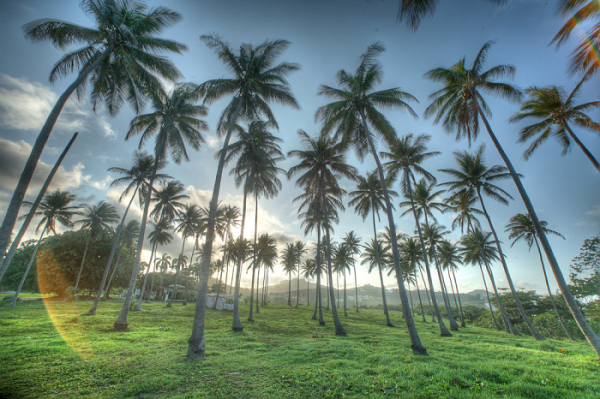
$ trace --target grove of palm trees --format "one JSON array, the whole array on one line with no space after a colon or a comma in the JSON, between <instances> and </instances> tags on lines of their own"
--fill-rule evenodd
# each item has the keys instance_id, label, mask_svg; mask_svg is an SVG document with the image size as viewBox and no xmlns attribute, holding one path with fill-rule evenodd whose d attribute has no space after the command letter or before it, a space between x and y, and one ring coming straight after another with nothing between
<instances>
[{"instance_id":1,"label":"grove of palm trees","mask_svg":"<svg viewBox=\"0 0 600 399\"><path fill-rule=\"evenodd\" d=\"M558 1L552 5L504 1L452 2L403 0L397 2L293 3L275 1L160 4L159 0L72 0L53 8L36 0L27 7L4 3L5 54L21 54L0 62L0 246L0 331L5 380L0 383L0 396L173 397L489 397L596 397L600 392L600 266L598 181L600 146L597 83L598 46L596 2ZM38 382L27 378L26 369L38 370ZM578 34L588 39L573 45Z\"/></svg>"}]
</instances>

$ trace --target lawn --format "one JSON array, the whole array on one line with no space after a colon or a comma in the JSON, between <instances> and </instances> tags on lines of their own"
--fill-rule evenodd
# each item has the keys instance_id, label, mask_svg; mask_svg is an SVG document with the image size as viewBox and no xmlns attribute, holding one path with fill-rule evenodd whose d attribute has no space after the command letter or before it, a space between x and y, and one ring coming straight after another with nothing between
<instances>
[{"instance_id":1,"label":"lawn","mask_svg":"<svg viewBox=\"0 0 600 399\"><path fill-rule=\"evenodd\" d=\"M381 311L373 310L350 311L342 320L348 334L345 338L335 336L330 311L325 311L327 326L319 327L309 308L292 309L283 305L270 305L259 310L254 323L245 322L249 306L241 304L244 333L232 333L231 328L232 312L207 310L207 357L202 360L189 360L185 356L193 318L194 302L184 306L176 302L171 310L162 303L144 304L142 312L130 314L131 331L124 333L112 332L112 326L120 310L122 302L101 303L97 316L85 316L91 301L69 302L37 300L20 301L17 308L0 307L0 358L2 370L0 381L0 397L17 398L311 398L371 397L438 398L600 398L600 363L587 343L549 339L540 343L528 337L515 337L496 331L470 326L448 338L440 338L436 324L417 322L420 336L429 353L429 358L412 356L407 332L397 311L390 314L397 327L389 328Z\"/></svg>"}]
</instances>

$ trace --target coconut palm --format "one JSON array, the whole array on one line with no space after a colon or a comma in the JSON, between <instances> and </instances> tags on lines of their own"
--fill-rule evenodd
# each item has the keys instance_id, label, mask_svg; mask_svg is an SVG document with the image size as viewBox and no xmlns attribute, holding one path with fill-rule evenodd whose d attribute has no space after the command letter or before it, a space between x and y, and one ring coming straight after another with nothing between
<instances>
[{"instance_id":1,"label":"coconut palm","mask_svg":"<svg viewBox=\"0 0 600 399\"><path fill-rule=\"evenodd\" d=\"M345 162L344 149L344 143L339 143L322 134L313 139L300 129L297 134L301 137L305 149L290 151L287 156L294 156L300 158L300 163L288 169L288 178L301 173L296 182L296 186L305 188L307 196L304 203L309 205L317 215L322 214L322 226L325 232L327 245L327 256L329 293L332 304L332 312L337 335L346 336L345 331L339 320L335 303L331 261L330 228L330 203L327 199L327 193L338 199L346 192L338 185L338 178L343 177L354 181L358 170ZM316 265L320 265L320 255ZM343 205L339 204L339 208L343 209Z\"/></svg>"},{"instance_id":2,"label":"coconut palm","mask_svg":"<svg viewBox=\"0 0 600 399\"><path fill-rule=\"evenodd\" d=\"M270 236L267 232L258 237L258 241L254 247L253 267L260 271L261 266L264 266L265 274L268 269L272 270L278 257L277 250L277 243L274 237ZM259 284L258 283L256 288L257 292L257 302L258 300L258 289ZM263 294L265 289L263 284Z\"/></svg>"},{"instance_id":3,"label":"coconut palm","mask_svg":"<svg viewBox=\"0 0 600 399\"><path fill-rule=\"evenodd\" d=\"M509 232L509 239L513 240L511 244L511 248L517 242L522 240L527 243L529 249L530 251L534 242L537 248L548 292L559 321L563 329L570 340L575 340L568 330L559 312L550 288L545 267L545 266L533 224L529 215L523 214L516 214L511 218L506 226L505 232ZM541 224L546 234L551 234L566 239L561 234L553 230L547 228L547 221L540 221Z\"/></svg>"},{"instance_id":4,"label":"coconut palm","mask_svg":"<svg viewBox=\"0 0 600 399\"><path fill-rule=\"evenodd\" d=\"M360 58L360 64L354 74L350 74L343 70L338 71L335 78L342 89L321 85L318 94L335 99L334 102L321 107L317 110L316 117L323 121L323 132L334 132L335 136L342 138L344 143L353 146L360 159L364 158L368 152L372 155L376 163L380 180L384 181L384 172L375 147L374 134L384 139L389 145L396 137L396 132L384 115L379 112L377 108L405 110L416 118L416 114L406 101L418 101L412 95L397 88L378 91L374 91L375 85L381 83L383 72L380 64L376 61L376 57L385 50L381 43L373 43ZM409 309L408 300L403 281L397 243L393 242L392 247L393 257L404 315L410 335L412 349L414 354L426 355L426 350L421 343ZM391 203L385 184L383 188L389 227L394 237L396 233Z\"/></svg>"},{"instance_id":5,"label":"coconut palm","mask_svg":"<svg viewBox=\"0 0 600 399\"><path fill-rule=\"evenodd\" d=\"M376 237L374 238L362 247L362 260L361 265L369 265L368 273L370 274L376 267L379 273L384 313L386 317L386 324L391 327L393 327L389 315L389 311L387 307L387 302L382 270L394 261L389 256L389 254L385 254L382 244Z\"/></svg>"},{"instance_id":6,"label":"coconut palm","mask_svg":"<svg viewBox=\"0 0 600 399\"><path fill-rule=\"evenodd\" d=\"M299 285L300 279L300 269L302 258L308 250L305 248L306 244L299 240L294 243L294 257L296 265L297 279L297 302L295 308L299 308L300 289Z\"/></svg>"},{"instance_id":7,"label":"coconut palm","mask_svg":"<svg viewBox=\"0 0 600 399\"><path fill-rule=\"evenodd\" d=\"M426 144L430 140L431 136L423 134L415 137L411 134L396 139L389 145L390 149L389 152L382 152L381 156L389 160L385 165L390 174L390 178L396 179L400 173L400 185L405 197L409 198L413 215L415 220L416 227L421 243L423 254L423 258L427 275L432 304L438 320L441 336L453 336L446 327L441 317L434 291L428 257L426 251L421 229L419 222L419 216L413 196L413 185L417 183L414 174L417 173L421 175L430 182L435 182L434 176L420 166L423 161L439 154L439 152L427 152L427 148Z\"/></svg>"},{"instance_id":8,"label":"coconut palm","mask_svg":"<svg viewBox=\"0 0 600 399\"><path fill-rule=\"evenodd\" d=\"M204 104L209 105L222 98L233 95L233 99L226 107L222 114L217 127L217 134L225 134L223 148L220 155L210 207L203 261L202 278L203 283L199 285L192 334L190 338L187 356L191 358L201 358L205 356L204 323L207 281L214 237L214 226L216 215L216 206L219 198L221 178L231 135L238 120L257 121L262 115L277 128L277 123L268 103L273 102L299 109L299 106L292 94L286 78L289 74L300 69L299 65L285 62L275 65L275 61L289 45L288 41L282 40L266 41L256 47L249 44L243 44L237 53L218 35L203 35L199 38L213 50L234 76L228 79L223 78L206 81L198 89L204 96ZM234 330L242 329L241 322L234 325Z\"/></svg>"},{"instance_id":9,"label":"coconut palm","mask_svg":"<svg viewBox=\"0 0 600 399\"><path fill-rule=\"evenodd\" d=\"M79 271L77 277L75 287L77 289L79 284L90 241L95 240L108 230L112 230L110 225L120 220L115 207L101 200L97 205L90 206L88 205L83 205L84 209L79 214L82 218L74 222L73 226L80 224L82 230L89 230L88 235Z\"/></svg>"},{"instance_id":10,"label":"coconut palm","mask_svg":"<svg viewBox=\"0 0 600 399\"><path fill-rule=\"evenodd\" d=\"M124 101L128 102L136 113L140 112L149 98L162 91L159 77L169 81L179 78L180 74L171 61L161 54L168 52L180 53L188 48L184 44L156 37L164 28L176 24L181 18L180 14L165 7L160 7L148 10L146 5L137 1L95 0L82 0L81 7L97 22L94 29L59 20L39 19L23 26L25 37L34 42L49 41L61 51L74 44L85 44L82 48L65 54L54 66L50 75L50 83L79 70L75 80L58 99L37 137L13 195L0 230L0 263L3 258L25 194L43 150L62 109L73 92L77 90L78 98L82 98L88 80L92 86L91 99L94 110L101 103L105 104L109 113L113 116L117 114Z\"/></svg>"},{"instance_id":11,"label":"coconut palm","mask_svg":"<svg viewBox=\"0 0 600 399\"><path fill-rule=\"evenodd\" d=\"M435 322L433 307L431 301L423 275L421 266L421 262L424 260L422 247L416 239L412 237L407 237L407 239L399 244L399 248L403 259L414 276L416 286L422 314L423 322L426 322L425 314L422 303L418 281L417 270L421 276L427 296L432 317L432 322Z\"/></svg>"},{"instance_id":12,"label":"coconut palm","mask_svg":"<svg viewBox=\"0 0 600 399\"><path fill-rule=\"evenodd\" d=\"M582 85L589 77L589 75L582 79L568 96L563 87L550 86L541 88L532 86L525 89L525 94L529 97L521 105L521 110L511 117L510 122L519 121L526 118L536 118L542 121L525 127L520 131L518 142L524 143L531 139L535 138L530 146L523 154L523 158L527 160L539 146L543 144L548 138L553 137L557 139L563 150L561 155L565 156L571 147L572 139L588 158L599 173L600 165L598 161L570 128L569 122L581 128L587 129L595 133L600 133L600 123L595 122L585 113L600 107L600 100L577 105L575 99Z\"/></svg>"},{"instance_id":13,"label":"coconut palm","mask_svg":"<svg viewBox=\"0 0 600 399\"><path fill-rule=\"evenodd\" d=\"M151 138L155 135L155 163L148 184L149 189L145 201L136 255L133 266L132 274L123 306L115 325L115 330L126 330L129 323L128 318L129 309L135 286L144 238L153 184L158 166L160 162L166 162L169 154L176 164L189 160L185 145L186 141L193 149L198 150L204 141L200 131L208 129L206 123L198 118L207 114L207 109L203 106L195 104L199 97L194 85L184 83L176 85L170 95L157 97L152 101L155 112L137 116L132 120L126 137L126 141L141 132L140 148Z\"/></svg>"},{"instance_id":14,"label":"coconut palm","mask_svg":"<svg viewBox=\"0 0 600 399\"><path fill-rule=\"evenodd\" d=\"M438 68L428 72L425 76L432 80L441 82L445 84L444 88L430 96L434 101L426 110L426 116L436 115L436 122L444 117L444 128L449 131L457 131L457 138L463 137L463 132L469 139L472 135L476 138L478 131L478 121L480 117L484 124L489 135L515 183L536 231L559 287L571 312L579 327L599 358L600 358L600 339L589 325L582 313L576 301L570 292L559 265L541 225L529 197L522 184L521 180L488 123L486 116L490 114L489 109L478 90L499 95L505 99L514 102L521 101L522 95L520 91L509 84L493 82L492 79L514 76L515 68L508 65L501 65L482 72L482 66L492 43L488 42L482 48L476 57L470 70L466 70L464 58L449 69L443 68Z\"/></svg>"},{"instance_id":15,"label":"coconut palm","mask_svg":"<svg viewBox=\"0 0 600 399\"><path fill-rule=\"evenodd\" d=\"M455 300L456 307L460 309L461 319L461 327L466 327L464 315L458 287L456 279L455 272L458 268L458 264L463 262L458 252L458 247L446 240L443 240L437 247L437 252L442 268L447 271ZM454 289L456 289L456 295L454 295ZM456 299L458 296L458 302L456 305ZM454 287L452 284L454 281Z\"/></svg>"},{"instance_id":16,"label":"coconut palm","mask_svg":"<svg viewBox=\"0 0 600 399\"><path fill-rule=\"evenodd\" d=\"M179 216L180 209L184 208L184 202L180 202L190 198L188 194L183 194L185 191L185 187L180 181L170 181L168 182L163 182L160 188L155 191L151 199L151 201L156 203L152 211L149 216L154 218L155 222L164 219L172 221Z\"/></svg>"},{"instance_id":17,"label":"coconut palm","mask_svg":"<svg viewBox=\"0 0 600 399\"><path fill-rule=\"evenodd\" d=\"M474 154L470 154L466 151L460 152L454 151L455 159L459 165L459 169L440 169L440 171L449 175L456 180L440 184L442 185L449 186L451 190L460 191L471 191L477 196L494 238L501 262L512 294L520 313L532 334L538 340L543 340L544 338L534 326L527 316L523 307L519 299L507 266L500 242L484 202L482 194L483 193L501 203L508 205L508 200L505 198L513 199L506 191L493 183L510 178L510 175L505 167L499 165L495 165L489 168L485 166L484 157L485 146L482 144ZM505 322L510 326L509 321Z\"/></svg>"},{"instance_id":18,"label":"coconut palm","mask_svg":"<svg viewBox=\"0 0 600 399\"><path fill-rule=\"evenodd\" d=\"M238 227L240 224L241 213L240 209L236 206L229 205L225 205L222 217L225 223L225 227L226 235L224 242L225 249L224 256L228 259L223 261L226 263L226 267L225 286L227 286L228 277L229 273L229 265L230 261L234 261L235 255L232 246L234 242L233 240L231 228L234 227ZM231 285L230 286L230 294L231 292Z\"/></svg>"},{"instance_id":19,"label":"coconut palm","mask_svg":"<svg viewBox=\"0 0 600 399\"><path fill-rule=\"evenodd\" d=\"M78 213L79 207L72 205L77 196L67 191L57 190L46 194L35 212L35 216L43 216L36 229L36 234L41 229L41 233L38 239L32 255L21 280L9 306L15 308L18 296L27 277L31 267L34 261L44 235L51 233L56 234L56 222L66 227L72 227L71 218ZM31 206L30 201L25 201L24 206Z\"/></svg>"},{"instance_id":20,"label":"coconut palm","mask_svg":"<svg viewBox=\"0 0 600 399\"><path fill-rule=\"evenodd\" d=\"M315 276L316 272L316 260L308 258L303 260L301 267L301 271L303 276L307 281L307 306L310 306L310 279Z\"/></svg>"},{"instance_id":21,"label":"coconut palm","mask_svg":"<svg viewBox=\"0 0 600 399\"><path fill-rule=\"evenodd\" d=\"M356 235L353 231L348 232L343 241L347 248L351 257L351 263L353 270L355 278L355 292L356 312L359 313L358 296L358 289L356 269L355 262L355 255L360 255L361 251L360 246L361 238Z\"/></svg>"},{"instance_id":22,"label":"coconut palm","mask_svg":"<svg viewBox=\"0 0 600 399\"><path fill-rule=\"evenodd\" d=\"M346 272L349 272L352 263L352 259L351 254L344 242L340 243L342 244L337 245L333 262L334 269L338 274L342 273L344 284L344 295L343 293L344 301L343 299L344 307L344 315L348 318L347 309L347 291ZM339 296L339 287L338 289L338 298ZM339 304L339 298L338 301Z\"/></svg>"},{"instance_id":23,"label":"coconut palm","mask_svg":"<svg viewBox=\"0 0 600 399\"><path fill-rule=\"evenodd\" d=\"M283 252L282 257L281 255L282 261L283 271L288 274L288 301L287 305L291 307L291 278L292 272L296 271L296 261L294 247L294 243L286 243L286 247Z\"/></svg>"},{"instance_id":24,"label":"coconut palm","mask_svg":"<svg viewBox=\"0 0 600 399\"><path fill-rule=\"evenodd\" d=\"M94 302L91 308L88 312L89 315L95 315L104 289L106 280L112 263L126 218L132 203L137 193L142 208L143 204L143 200L148 189L147 185L151 174L154 163L154 157L144 152L136 151L134 154L133 166L129 169L117 167L108 168L110 172L117 173L123 176L114 180L111 184L111 187L129 183L119 199L119 203L133 190L132 196L127 206L115 233L115 237L99 289ZM173 178L170 175L156 173L155 180L162 181ZM162 162L157 166L157 170L161 169L166 165Z\"/></svg>"},{"instance_id":25,"label":"coconut palm","mask_svg":"<svg viewBox=\"0 0 600 399\"><path fill-rule=\"evenodd\" d=\"M119 267L121 255L124 249L128 248L132 250L137 246L137 240L139 236L140 227L140 223L136 220L131 220L123 227L122 232L120 239L120 249L113 270L110 275L110 277L106 285L106 289L104 295L105 300L109 299L109 293L111 286L112 281L116 271Z\"/></svg>"},{"instance_id":26,"label":"coconut palm","mask_svg":"<svg viewBox=\"0 0 600 399\"><path fill-rule=\"evenodd\" d=\"M598 21L598 14L600 11L600 6L597 1L589 0L559 0L557 6L557 15L567 16L568 20L555 36L551 42L556 44L557 49L568 41L574 29L579 33L582 27L591 25L587 31L583 32L579 39L579 43L574 51L572 52L568 70L570 74L581 73L585 73L591 75L595 73L600 65L600 61L598 58L598 52L600 33L600 27Z\"/></svg>"},{"instance_id":27,"label":"coconut palm","mask_svg":"<svg viewBox=\"0 0 600 399\"><path fill-rule=\"evenodd\" d=\"M374 243L373 248L375 249L376 263L379 272L382 292L382 297L385 315L388 326L393 326L390 320L388 311L382 272L382 263L380 257L384 254L378 250L380 246L377 240L377 233L375 215L380 222L379 210L385 210L385 199L381 182L376 170L371 172L367 172L366 177L357 176L358 181L357 190L349 193L349 195L353 199L349 202L349 206L354 206L355 212L361 216L365 221L371 212L373 225ZM387 192L390 197L397 197L398 193L388 188ZM372 264L368 273L370 273L373 266Z\"/></svg>"},{"instance_id":28,"label":"coconut palm","mask_svg":"<svg viewBox=\"0 0 600 399\"><path fill-rule=\"evenodd\" d=\"M172 259L170 255L164 252L161 258L157 258L155 262L155 269L159 269L160 273L164 273L171 267L171 263Z\"/></svg>"}]
</instances>

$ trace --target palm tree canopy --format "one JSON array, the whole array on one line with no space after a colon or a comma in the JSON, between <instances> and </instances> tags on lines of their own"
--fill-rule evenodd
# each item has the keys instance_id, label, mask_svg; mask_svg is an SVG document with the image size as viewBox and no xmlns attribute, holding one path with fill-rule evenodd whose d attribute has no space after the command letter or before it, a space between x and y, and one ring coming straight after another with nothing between
<instances>
[{"instance_id":1,"label":"palm tree canopy","mask_svg":"<svg viewBox=\"0 0 600 399\"><path fill-rule=\"evenodd\" d=\"M353 231L349 231L345 236L343 240L344 243L348 249L349 253L350 251L350 256L353 256L361 253L361 248L360 244L361 242L361 238L357 236L355 232Z\"/></svg>"},{"instance_id":2,"label":"palm tree canopy","mask_svg":"<svg viewBox=\"0 0 600 399\"><path fill-rule=\"evenodd\" d=\"M439 244L437 248L437 252L439 260L444 270L450 269L451 270L458 270L458 264L462 263L462 259L459 253L459 249L457 245L450 242L446 240L442 240Z\"/></svg>"},{"instance_id":3,"label":"palm tree canopy","mask_svg":"<svg viewBox=\"0 0 600 399\"><path fill-rule=\"evenodd\" d=\"M435 181L428 184L426 180L423 178L413 186L413 200L418 219L424 213L436 223L437 221L431 210L436 210L442 214L448 208L444 201L438 201L440 195L447 190L443 190L433 191L436 185ZM413 202L409 201L404 201L399 204L400 207L408 207L409 209L402 213L401 217L411 212L413 203ZM404 197L410 197L406 193Z\"/></svg>"},{"instance_id":4,"label":"palm tree canopy","mask_svg":"<svg viewBox=\"0 0 600 399\"><path fill-rule=\"evenodd\" d=\"M347 145L352 145L361 160L370 152L367 137L374 132L389 143L396 137L396 133L392 125L377 108L405 110L416 119L417 115L409 105L409 101L419 102L415 97L397 87L379 91L374 91L375 86L381 83L383 73L381 65L374 59L386 49L380 42L375 42L360 58L360 63L353 75L343 70L337 72L336 79L339 89L324 85L319 86L318 95L323 95L336 101L319 108L315 115L315 120L321 120L323 124L322 131L326 133L333 132L336 141L340 140ZM370 130L366 132L364 122Z\"/></svg>"},{"instance_id":5,"label":"palm tree canopy","mask_svg":"<svg viewBox=\"0 0 600 399\"><path fill-rule=\"evenodd\" d=\"M525 241L530 249L534 242L537 235L532 221L528 214L516 214L511 218L506 226L505 232L509 232L509 239L513 240L511 244L511 248L517 242L521 240ZM539 220L545 234L551 234L566 239L563 235L546 227L548 223L545 221Z\"/></svg>"},{"instance_id":6,"label":"palm tree canopy","mask_svg":"<svg viewBox=\"0 0 600 399\"><path fill-rule=\"evenodd\" d=\"M473 207L478 200L476 194L471 190L461 190L453 193L446 201L447 208L445 212L451 211L457 214L451 225L452 231L459 226L462 234L466 224L467 230L469 230L469 226L480 227L480 223L476 216L477 215L482 216L485 212Z\"/></svg>"},{"instance_id":7,"label":"palm tree canopy","mask_svg":"<svg viewBox=\"0 0 600 399\"><path fill-rule=\"evenodd\" d=\"M174 41L155 37L165 28L173 25L182 19L181 14L162 6L148 10L147 6L139 1L129 0L82 0L81 5L85 13L91 16L95 23L95 28L90 28L58 20L48 19L39 19L23 26L25 37L34 42L49 41L60 50L65 49L73 44L83 44L82 48L66 53L54 66L50 75L51 83L73 72L85 70L104 56L103 60L77 88L78 96L82 96L88 80L92 87L91 98L92 104L95 110L99 103L104 103L112 116L116 115L124 101L128 102L136 113L140 113L149 99L162 91L162 85L157 75L169 81L174 81L180 77L180 73L171 61L159 54L171 51L178 54L188 49L185 45Z\"/></svg>"},{"instance_id":8,"label":"palm tree canopy","mask_svg":"<svg viewBox=\"0 0 600 399\"><path fill-rule=\"evenodd\" d=\"M381 262L381 268L384 269L392 262L391 256L387 253L384 252L383 244L379 241L372 239L362 246L362 258L361 265L368 265L369 267L368 272L370 273L378 266L377 259L378 255Z\"/></svg>"},{"instance_id":9,"label":"palm tree canopy","mask_svg":"<svg viewBox=\"0 0 600 399\"><path fill-rule=\"evenodd\" d=\"M467 263L473 265L482 265L486 263L485 261L499 260L498 252L491 232L484 233L479 229L475 229L468 234L461 237L459 251L463 256L463 263Z\"/></svg>"},{"instance_id":10,"label":"palm tree canopy","mask_svg":"<svg viewBox=\"0 0 600 399\"><path fill-rule=\"evenodd\" d=\"M279 128L268 103L273 102L301 109L290 90L290 86L286 78L290 74L300 69L298 64L285 62L275 65L275 61L291 43L283 40L266 41L256 47L249 44L242 44L238 52L234 51L229 44L216 34L200 36L200 40L213 50L233 75L231 79L215 79L207 81L198 87L198 92L204 96L204 104L209 105L226 96L233 95L233 99L224 110L220 118L217 128L217 134L224 134L230 125L236 109L240 105L239 117L249 122L260 120L263 115L274 127Z\"/></svg>"},{"instance_id":11,"label":"palm tree canopy","mask_svg":"<svg viewBox=\"0 0 600 399\"><path fill-rule=\"evenodd\" d=\"M385 201L383 189L377 170L366 173L366 178L362 176L358 175L356 177L358 181L357 190L349 193L349 195L352 199L348 204L349 206L353 206L356 213L360 215L365 220L372 211L380 221L379 210L385 210ZM398 193L390 189L391 181L386 182L388 186L388 195L391 197L397 197Z\"/></svg>"},{"instance_id":12,"label":"palm tree canopy","mask_svg":"<svg viewBox=\"0 0 600 399\"><path fill-rule=\"evenodd\" d=\"M154 222L149 222L154 229L147 235L153 245L166 245L172 241L172 235L168 232L171 228L170 222L166 219L162 219L156 223Z\"/></svg>"},{"instance_id":13,"label":"palm tree canopy","mask_svg":"<svg viewBox=\"0 0 600 399\"><path fill-rule=\"evenodd\" d=\"M172 260L171 256L166 253L163 253L163 255L155 261L155 265L160 271L164 273L166 271L171 267L171 260Z\"/></svg>"},{"instance_id":14,"label":"palm tree canopy","mask_svg":"<svg viewBox=\"0 0 600 399\"><path fill-rule=\"evenodd\" d=\"M62 225L66 227L72 227L71 217L78 214L79 206L70 205L76 200L76 195L66 191L61 191L58 188L56 191L45 194L34 215L43 217L36 229L36 234L43 225L43 233L47 234L50 232L56 233L56 224L57 220ZM33 204L27 200L22 203L26 206L32 206ZM22 218L26 218L25 214Z\"/></svg>"},{"instance_id":15,"label":"palm tree canopy","mask_svg":"<svg viewBox=\"0 0 600 399\"><path fill-rule=\"evenodd\" d=\"M449 133L456 133L456 141L466 137L469 144L478 137L479 130L478 107L487 117L491 116L491 112L487 104L481 95L480 91L499 96L511 102L521 102L523 94L520 90L506 83L493 82L494 79L507 77L512 78L516 70L514 66L508 65L500 65L483 72L483 64L486 59L489 49L494 42L489 41L483 45L473 62L471 69L466 69L464 58L450 68L437 68L425 73L425 78L437 82L441 82L446 86L428 97L434 101L426 108L425 115L426 119L435 115L434 123L442 122L443 128Z\"/></svg>"},{"instance_id":16,"label":"palm tree canopy","mask_svg":"<svg viewBox=\"0 0 600 399\"><path fill-rule=\"evenodd\" d=\"M295 247L293 243L286 243L286 248L285 248L281 257L283 269L284 272L290 274L296 271L296 266Z\"/></svg>"},{"instance_id":17,"label":"palm tree canopy","mask_svg":"<svg viewBox=\"0 0 600 399\"><path fill-rule=\"evenodd\" d=\"M575 99L582 85L590 76L586 76L580 81L572 92L568 96L563 87L549 86L541 88L532 86L525 89L525 93L528 97L521 105L521 109L509 120L513 122L528 118L542 119L541 121L523 128L519 133L519 143L524 143L531 139L535 138L529 147L522 155L526 161L538 147L551 137L556 138L562 147L563 156L571 149L571 140L567 131L569 123L594 132L600 135L600 124L592 120L586 113L594 110L600 107L600 100L577 105Z\"/></svg>"},{"instance_id":18,"label":"palm tree canopy","mask_svg":"<svg viewBox=\"0 0 600 399\"><path fill-rule=\"evenodd\" d=\"M111 229L111 224L118 222L120 218L115 207L101 200L97 205L90 206L86 205L83 206L84 210L79 212L79 215L83 217L72 224L75 225L80 224L82 229L90 230L90 237L93 241L101 234L107 230Z\"/></svg>"},{"instance_id":19,"label":"palm tree canopy","mask_svg":"<svg viewBox=\"0 0 600 399\"><path fill-rule=\"evenodd\" d=\"M190 205L186 204L181 205L182 210L178 214L180 216L173 221L177 224L177 226L174 232L181 233L184 240L188 237L195 236L198 230L198 226L202 223L202 221L204 214L199 206L194 204Z\"/></svg>"},{"instance_id":20,"label":"palm tree canopy","mask_svg":"<svg viewBox=\"0 0 600 399\"><path fill-rule=\"evenodd\" d=\"M255 267L259 267L263 266L267 267L272 270L278 257L277 250L277 242L275 238L266 233L260 235L257 241L255 248L256 256L255 258L256 262Z\"/></svg>"},{"instance_id":21,"label":"palm tree canopy","mask_svg":"<svg viewBox=\"0 0 600 399\"><path fill-rule=\"evenodd\" d=\"M156 203L150 215L152 217L156 220L164 219L173 220L181 214L179 210L185 208L185 204L182 201L190 198L187 194L182 194L186 191L184 185L178 181L171 181L169 182L163 182L160 189L157 190L151 200L151 201ZM195 211L200 212L196 208Z\"/></svg>"},{"instance_id":22,"label":"palm tree canopy","mask_svg":"<svg viewBox=\"0 0 600 399\"><path fill-rule=\"evenodd\" d=\"M352 259L351 254L344 242L340 243L342 244L336 246L334 251L332 255L332 259L333 271L340 273L344 273L350 269L352 263Z\"/></svg>"},{"instance_id":23,"label":"palm tree canopy","mask_svg":"<svg viewBox=\"0 0 600 399\"><path fill-rule=\"evenodd\" d=\"M120 238L120 242L125 246L129 248L133 248L137 245L137 241L140 233L140 222L136 220L130 220L123 228Z\"/></svg>"}]
</instances>

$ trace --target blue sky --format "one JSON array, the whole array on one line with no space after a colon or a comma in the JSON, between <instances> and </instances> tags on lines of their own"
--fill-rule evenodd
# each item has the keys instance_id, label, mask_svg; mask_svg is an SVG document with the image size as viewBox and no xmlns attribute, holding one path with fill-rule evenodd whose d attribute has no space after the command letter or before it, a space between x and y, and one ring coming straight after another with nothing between
<instances>
[{"instance_id":1,"label":"blue sky","mask_svg":"<svg viewBox=\"0 0 600 399\"><path fill-rule=\"evenodd\" d=\"M399 87L415 96L420 102L410 104L419 116L416 120L404 112L385 111L399 135L427 133L432 136L429 149L443 153L422 165L442 182L447 178L438 169L456 167L452 151L468 150L466 142L459 142L423 116L430 94L442 87L423 78L423 74L436 67L449 67L465 56L468 66L485 42L495 40L484 67L510 63L518 70L512 84L518 87L556 85L572 91L578 80L567 76L565 67L572 43L559 50L547 45L564 21L554 17L554 1L513 0L501 8L481 1L441 1L434 17L425 19L416 33L396 22L397 1L332 0L320 1L222 0L218 1L149 1L150 6L165 5L183 14L184 20L160 36L187 44L189 52L170 57L188 81L197 83L229 75L215 55L198 39L201 34L216 32L236 48L243 43L259 44L267 39L286 39L293 43L279 60L299 63L303 68L289 79L294 94L302 107L300 111L273 106L285 152L298 148L297 129L302 129L313 136L320 130L313 113L328 100L316 95L319 84L335 85L334 75L340 69L355 70L358 57L372 42L381 41L388 50L379 57L385 74L380 89ZM91 21L80 9L76 0L24 0L19 2L0 0L0 55L0 201L0 214L3 214L29 150L55 100L74 77L68 77L52 85L48 82L49 71L62 53L48 44L32 44L24 39L21 26L38 18L55 18L91 27ZM523 182L541 219L548 221L549 227L562 233L566 240L550 238L565 276L584 239L600 232L600 193L597 173L578 148L561 158L559 145L549 141L526 162L520 157L526 146L516 143L518 130L530 121L510 125L507 119L517 111L519 106L486 96L493 113L490 123L517 170L525 176ZM80 102L72 98L63 112L46 147L32 186L33 195L74 131L81 132L53 185L77 193L81 201L117 200L122 190L108 188L114 177L106 170L113 166L129 167L138 140L123 141L134 113L125 106L115 119L101 109L93 114L87 97ZM511 180L499 184L515 198L507 207L487 199L487 207L500 236L515 286L544 292L543 278L536 252L529 253L524 242L511 247L503 228L512 215L526 211ZM184 183L193 201L206 206L213 185L217 162L212 155L222 144L213 132L227 99L213 104L206 119L211 129L205 135L207 144L184 165L169 165L165 171ZM282 193L272 201L259 200L259 229L275 234L281 243L299 239L314 241L315 237L303 237L292 199L301 193L292 182L284 181ZM372 227L347 208L335 230L337 238L354 229L364 240L372 238ZM462 292L484 287L477 270L466 265L458 275ZM241 193L226 174L222 186L222 200L241 206ZM487 165L503 164L484 130L470 151L485 142ZM575 131L596 157L600 155L600 137L585 131ZM598 100L597 77L583 88L579 102ZM370 157L361 163L350 153L347 159L363 173L376 167ZM409 216L396 219L397 228L412 235L415 223ZM359 270L359 282L379 285L378 277ZM499 286L507 286L500 265L493 266ZM453 215L439 215L439 222L450 228ZM165 251L175 255L182 241L177 239ZM278 269L271 277L272 283L287 277ZM290 158L280 165L287 169L297 161ZM348 191L354 190L353 182L341 181ZM453 231L448 238L458 240L461 232ZM387 279L386 286L395 287L394 279ZM248 274L241 284L249 285Z\"/></svg>"}]
</instances>

